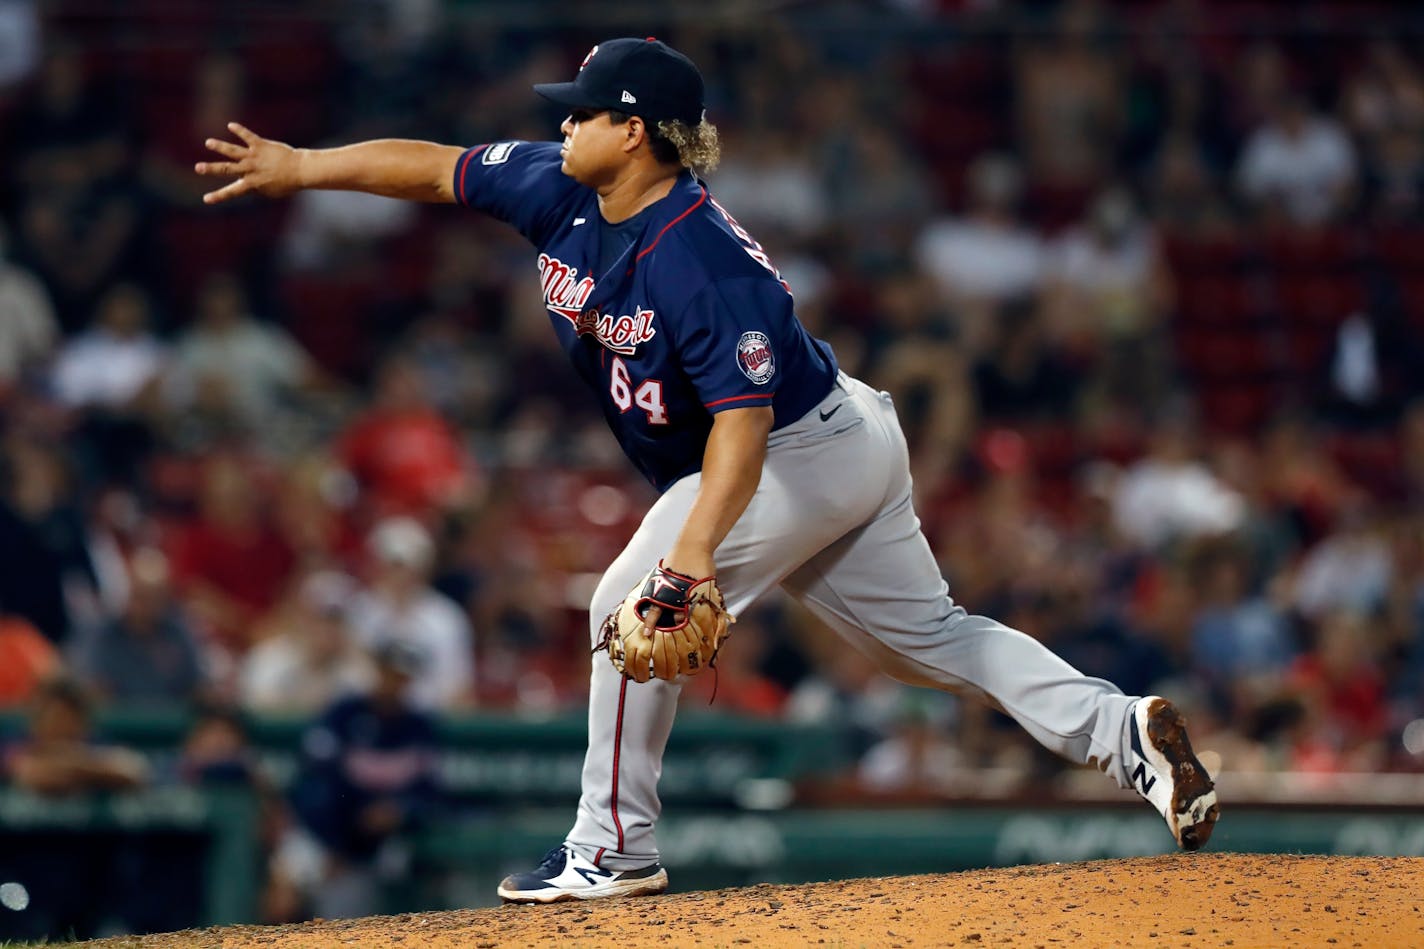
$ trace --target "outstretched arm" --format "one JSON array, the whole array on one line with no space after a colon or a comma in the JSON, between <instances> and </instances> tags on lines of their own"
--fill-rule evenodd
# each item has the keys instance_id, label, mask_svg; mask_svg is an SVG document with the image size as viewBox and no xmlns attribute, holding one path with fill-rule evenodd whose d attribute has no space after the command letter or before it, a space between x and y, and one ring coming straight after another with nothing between
<instances>
[{"instance_id":1,"label":"outstretched arm","mask_svg":"<svg viewBox=\"0 0 1424 949\"><path fill-rule=\"evenodd\" d=\"M413 140L381 139L330 149L299 149L260 136L234 121L227 128L242 141L238 143L208 138L204 144L228 160L196 163L197 174L237 179L203 196L204 203L215 204L250 192L281 198L303 189L354 190L396 198L432 202L454 203L453 175L463 148Z\"/></svg>"}]
</instances>

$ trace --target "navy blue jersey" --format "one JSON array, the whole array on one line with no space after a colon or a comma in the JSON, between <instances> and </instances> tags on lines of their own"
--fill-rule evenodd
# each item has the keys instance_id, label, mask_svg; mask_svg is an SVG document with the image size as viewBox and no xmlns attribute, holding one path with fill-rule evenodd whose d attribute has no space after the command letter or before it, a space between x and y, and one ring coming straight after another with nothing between
<instances>
[{"instance_id":1,"label":"navy blue jersey","mask_svg":"<svg viewBox=\"0 0 1424 949\"><path fill-rule=\"evenodd\" d=\"M714 413L735 407L772 406L775 429L794 422L825 397L834 383L838 367L828 345L810 336L796 317L791 294L759 245L714 201L704 185L688 171L679 176L670 194L639 215L642 231L604 273L595 273L600 259L600 217L596 193L562 174L558 143L502 142L466 150L456 165L454 190L457 200L515 226L535 247L544 301L562 345L581 377L594 389L609 424L629 458L660 491L700 468Z\"/></svg>"}]
</instances>

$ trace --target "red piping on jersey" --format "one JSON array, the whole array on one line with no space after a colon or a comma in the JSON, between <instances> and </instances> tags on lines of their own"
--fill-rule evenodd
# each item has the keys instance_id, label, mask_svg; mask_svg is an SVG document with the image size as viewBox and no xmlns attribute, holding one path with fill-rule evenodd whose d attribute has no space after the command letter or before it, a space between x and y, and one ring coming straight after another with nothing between
<instances>
[{"instance_id":1,"label":"red piping on jersey","mask_svg":"<svg viewBox=\"0 0 1424 949\"><path fill-rule=\"evenodd\" d=\"M636 263L653 250L664 234L699 207L706 201L708 194L706 188L702 186L700 198L692 205L662 228L651 244L644 248L637 254L633 263L626 273L631 274Z\"/></svg>"},{"instance_id":2,"label":"red piping on jersey","mask_svg":"<svg viewBox=\"0 0 1424 949\"><path fill-rule=\"evenodd\" d=\"M459 203L466 204L464 197L465 185L465 175L470 161L473 157L481 152L489 146L485 145L481 145L467 152L461 161L458 173L459 187L459 191L455 196Z\"/></svg>"},{"instance_id":3,"label":"red piping on jersey","mask_svg":"<svg viewBox=\"0 0 1424 949\"><path fill-rule=\"evenodd\" d=\"M703 408L709 408L731 402L753 399L771 398L775 395L773 391L768 393L752 394L721 399L705 404Z\"/></svg>"},{"instance_id":4,"label":"red piping on jersey","mask_svg":"<svg viewBox=\"0 0 1424 949\"><path fill-rule=\"evenodd\" d=\"M623 719L628 678L624 676L621 683L618 710L615 731L615 741L613 757L611 814L618 834L617 846L620 854L624 848L624 830L618 812L619 765ZM601 860L602 853L598 856Z\"/></svg>"}]
</instances>

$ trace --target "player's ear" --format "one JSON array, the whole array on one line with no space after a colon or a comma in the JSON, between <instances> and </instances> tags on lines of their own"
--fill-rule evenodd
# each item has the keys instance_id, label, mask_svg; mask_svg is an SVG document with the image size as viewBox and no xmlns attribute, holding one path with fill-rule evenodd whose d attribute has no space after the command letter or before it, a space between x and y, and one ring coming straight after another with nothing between
<instances>
[{"instance_id":1,"label":"player's ear","mask_svg":"<svg viewBox=\"0 0 1424 949\"><path fill-rule=\"evenodd\" d=\"M625 152L631 152L647 139L647 130L643 119L637 116L631 116L625 124L625 142L623 148Z\"/></svg>"}]
</instances>

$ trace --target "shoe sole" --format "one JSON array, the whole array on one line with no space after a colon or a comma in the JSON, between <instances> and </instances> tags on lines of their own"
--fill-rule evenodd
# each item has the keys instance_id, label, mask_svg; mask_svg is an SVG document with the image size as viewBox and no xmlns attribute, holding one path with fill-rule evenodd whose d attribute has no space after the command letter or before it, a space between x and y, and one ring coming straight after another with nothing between
<instances>
[{"instance_id":1,"label":"shoe sole","mask_svg":"<svg viewBox=\"0 0 1424 949\"><path fill-rule=\"evenodd\" d=\"M1146 733L1151 746L1170 764L1173 789L1171 807L1179 844L1185 851L1196 851L1206 844L1211 835L1220 813L1213 781L1194 753L1186 733L1184 717L1168 700L1157 698L1148 708Z\"/></svg>"},{"instance_id":2,"label":"shoe sole","mask_svg":"<svg viewBox=\"0 0 1424 949\"><path fill-rule=\"evenodd\" d=\"M625 897L657 895L665 892L668 886L668 876L664 869L657 874L648 877L610 883L576 890L567 890L552 888L548 890L528 891L507 890L501 885L497 890L499 897L506 903L529 904L546 904L560 902Z\"/></svg>"}]
</instances>

